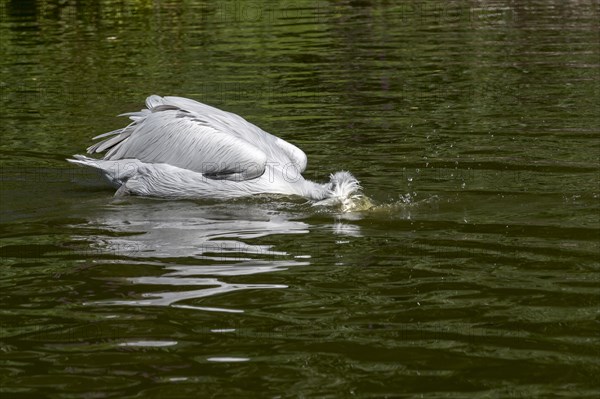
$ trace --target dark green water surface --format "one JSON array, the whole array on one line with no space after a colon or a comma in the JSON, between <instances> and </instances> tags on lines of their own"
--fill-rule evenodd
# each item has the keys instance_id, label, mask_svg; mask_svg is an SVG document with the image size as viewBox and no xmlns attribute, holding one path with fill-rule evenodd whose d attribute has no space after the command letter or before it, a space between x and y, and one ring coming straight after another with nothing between
<instances>
[{"instance_id":1,"label":"dark green water surface","mask_svg":"<svg viewBox=\"0 0 600 399\"><path fill-rule=\"evenodd\" d=\"M596 397L600 392L600 31L598 1L471 1L467 2L319 1L10 1L1 0L0 15L0 251L0 398L391 397L463 398ZM123 126L128 121L115 115L140 109L149 94L187 96L242 115L248 120L304 149L310 161L305 176L321 182L338 169L353 171L376 207L346 214L335 208L314 207L299 198L263 197L231 201L174 201L133 197L119 200L96 173L67 164L65 158L85 151L93 136Z\"/></svg>"}]
</instances>

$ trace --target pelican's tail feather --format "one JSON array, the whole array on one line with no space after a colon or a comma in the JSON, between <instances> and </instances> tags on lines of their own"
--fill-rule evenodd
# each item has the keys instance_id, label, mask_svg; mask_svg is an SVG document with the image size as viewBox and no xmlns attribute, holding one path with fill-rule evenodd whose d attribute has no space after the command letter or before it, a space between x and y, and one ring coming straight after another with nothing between
<instances>
[{"instance_id":1,"label":"pelican's tail feather","mask_svg":"<svg viewBox=\"0 0 600 399\"><path fill-rule=\"evenodd\" d=\"M73 155L73 159L70 158L66 159L69 162L74 164L86 166L101 170L103 170L103 169L100 165L101 161L93 158L88 157L81 155Z\"/></svg>"},{"instance_id":2,"label":"pelican's tail feather","mask_svg":"<svg viewBox=\"0 0 600 399\"><path fill-rule=\"evenodd\" d=\"M105 178L115 187L119 187L132 177L138 174L143 167L141 162L135 159L115 160L117 161L109 160L96 159L80 155L74 155L72 159L67 159L68 162L79 165L93 168L100 171Z\"/></svg>"}]
</instances>

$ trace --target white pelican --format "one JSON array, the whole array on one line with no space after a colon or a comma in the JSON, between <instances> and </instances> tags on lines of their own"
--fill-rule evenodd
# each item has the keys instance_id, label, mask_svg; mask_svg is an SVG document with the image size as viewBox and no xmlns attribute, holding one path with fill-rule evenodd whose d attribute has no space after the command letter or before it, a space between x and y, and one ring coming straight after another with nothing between
<instances>
[{"instance_id":1,"label":"white pelican","mask_svg":"<svg viewBox=\"0 0 600 399\"><path fill-rule=\"evenodd\" d=\"M347 203L360 189L359 182L348 172L342 171L331 175L328 183L320 184L305 180L301 174L307 166L307 157L299 148L277 137L266 132L237 115L183 97L163 97L152 95L146 99L146 108L139 112L125 113L133 121L126 127L94 137L105 139L87 148L89 154L107 151L103 159L96 159L76 154L69 162L98 169L117 188L116 196L130 194L174 198L209 198L224 199L266 193L302 196L323 204Z\"/></svg>"}]
</instances>

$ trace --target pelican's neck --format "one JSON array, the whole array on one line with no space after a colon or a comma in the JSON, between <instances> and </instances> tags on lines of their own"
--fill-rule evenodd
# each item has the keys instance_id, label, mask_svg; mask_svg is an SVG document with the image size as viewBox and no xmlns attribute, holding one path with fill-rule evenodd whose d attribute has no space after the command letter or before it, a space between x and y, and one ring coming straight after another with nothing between
<instances>
[{"instance_id":1,"label":"pelican's neck","mask_svg":"<svg viewBox=\"0 0 600 399\"><path fill-rule=\"evenodd\" d=\"M360 185L357 179L350 173L345 171L341 171L330 175L330 182L323 184L316 183L308 180L303 179L293 186L296 193L310 199L319 201L331 198L336 198L343 201L349 198L360 190Z\"/></svg>"},{"instance_id":2,"label":"pelican's neck","mask_svg":"<svg viewBox=\"0 0 600 399\"><path fill-rule=\"evenodd\" d=\"M298 192L298 194L306 198L317 201L322 200L331 196L330 183L321 184L309 180L303 179L301 184L296 185L295 188Z\"/></svg>"}]
</instances>

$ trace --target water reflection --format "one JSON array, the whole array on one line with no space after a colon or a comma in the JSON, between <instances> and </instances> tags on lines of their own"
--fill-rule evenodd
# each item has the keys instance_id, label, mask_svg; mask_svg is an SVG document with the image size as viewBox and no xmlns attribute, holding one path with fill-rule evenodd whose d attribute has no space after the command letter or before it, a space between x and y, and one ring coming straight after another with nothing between
<instances>
[{"instance_id":1,"label":"water reflection","mask_svg":"<svg viewBox=\"0 0 600 399\"><path fill-rule=\"evenodd\" d=\"M289 220L291 216L258 207L233 206L229 208L225 205L202 206L193 202L140 200L132 199L130 203L112 205L91 224L111 231L111 236L97 237L96 244L110 252L130 258L190 258L212 260L221 262L244 261L252 259L274 258L287 255L275 250L270 246L246 241L277 234L307 234L309 225L299 221Z\"/></svg>"},{"instance_id":2,"label":"water reflection","mask_svg":"<svg viewBox=\"0 0 600 399\"><path fill-rule=\"evenodd\" d=\"M110 204L81 228L100 227L103 234L77 237L90 242L97 252L112 255L111 263L148 266L149 275L123 277L125 281L140 290L135 298L123 300L110 299L85 303L92 305L166 306L207 311L232 312L243 312L242 309L202 306L195 304L202 298L245 290L283 289L288 287L284 284L247 283L231 280L235 275L239 277L285 270L289 268L309 265L310 253L289 253L278 249L269 242L276 238L281 242L283 236L308 234L310 225L298 219L298 215L276 210L273 205L250 203L201 204L183 201L161 201L133 198L127 201ZM337 222L329 227L334 234L358 237L360 233L359 227L345 222ZM162 272L156 276L157 265Z\"/></svg>"}]
</instances>

